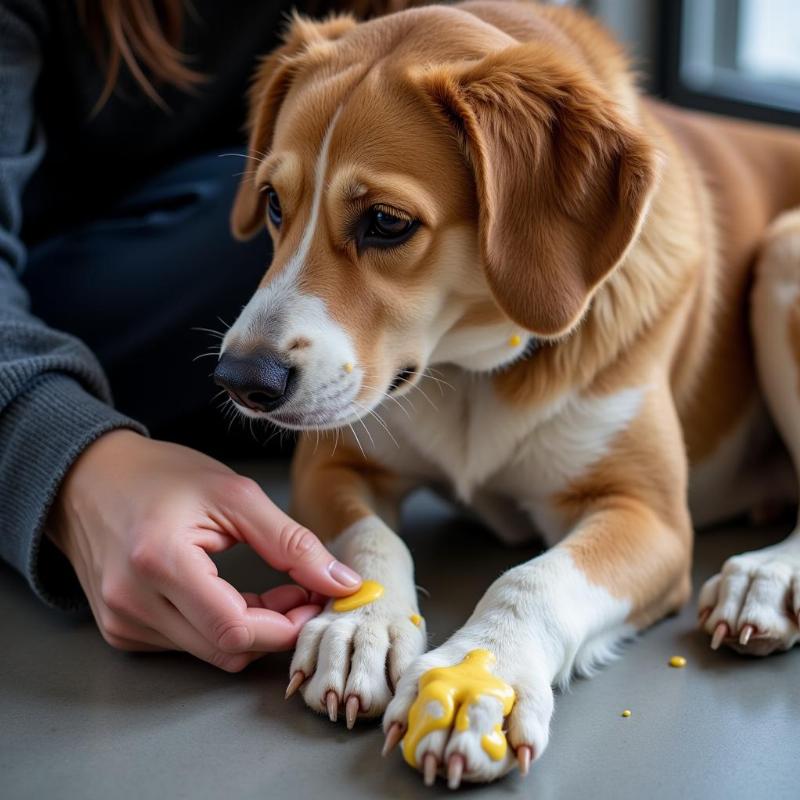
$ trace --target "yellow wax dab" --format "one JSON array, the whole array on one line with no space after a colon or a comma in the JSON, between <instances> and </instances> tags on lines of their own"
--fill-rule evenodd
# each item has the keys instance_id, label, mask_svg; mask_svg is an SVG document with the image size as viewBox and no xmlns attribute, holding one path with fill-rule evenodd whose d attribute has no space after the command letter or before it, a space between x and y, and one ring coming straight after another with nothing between
<instances>
[{"instance_id":1,"label":"yellow wax dab","mask_svg":"<svg viewBox=\"0 0 800 800\"><path fill-rule=\"evenodd\" d=\"M422 617L418 614L412 614L409 618L410 620L414 625L418 627L420 626L422 621Z\"/></svg>"},{"instance_id":2,"label":"yellow wax dab","mask_svg":"<svg viewBox=\"0 0 800 800\"><path fill-rule=\"evenodd\" d=\"M494 726L492 733L483 735L481 741L481 745L484 750L493 760L498 761L504 757L507 749L507 743L505 735L499 723Z\"/></svg>"},{"instance_id":3,"label":"yellow wax dab","mask_svg":"<svg viewBox=\"0 0 800 800\"><path fill-rule=\"evenodd\" d=\"M459 731L466 731L469 727L469 708L483 696L493 697L501 701L503 716L509 715L515 701L514 689L501 679L491 674L487 668L495 662L495 655L484 649L477 649L469 652L459 665L431 669L422 675L419 681L419 694L409 712L408 729L403 741L403 754L407 763L416 768L416 749L422 738L433 731L449 727L455 718L455 728ZM482 737L481 744L486 753L494 760L502 760L507 750L507 741L499 723L491 733ZM443 713L438 717L431 714L428 707L434 701L441 705Z\"/></svg>"},{"instance_id":4,"label":"yellow wax dab","mask_svg":"<svg viewBox=\"0 0 800 800\"><path fill-rule=\"evenodd\" d=\"M384 591L384 587L378 582L371 580L364 580L360 588L354 593L345 597L337 598L332 605L332 609L337 612L347 612L367 604L373 602L383 595Z\"/></svg>"}]
</instances>

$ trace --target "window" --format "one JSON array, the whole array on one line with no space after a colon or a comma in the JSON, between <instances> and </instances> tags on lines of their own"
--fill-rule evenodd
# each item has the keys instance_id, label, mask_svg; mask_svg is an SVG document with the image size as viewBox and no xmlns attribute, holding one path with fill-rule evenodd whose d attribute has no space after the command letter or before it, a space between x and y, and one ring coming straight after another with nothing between
<instances>
[{"instance_id":1,"label":"window","mask_svg":"<svg viewBox=\"0 0 800 800\"><path fill-rule=\"evenodd\" d=\"M800 0L675 0L663 3L664 93L668 99L684 105L768 121L800 124Z\"/></svg>"}]
</instances>

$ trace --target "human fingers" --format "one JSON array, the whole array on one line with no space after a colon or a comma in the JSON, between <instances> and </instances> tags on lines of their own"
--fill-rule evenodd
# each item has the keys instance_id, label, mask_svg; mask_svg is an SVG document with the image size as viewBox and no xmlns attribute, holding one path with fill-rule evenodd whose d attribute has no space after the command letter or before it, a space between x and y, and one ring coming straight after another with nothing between
<instances>
[{"instance_id":1,"label":"human fingers","mask_svg":"<svg viewBox=\"0 0 800 800\"><path fill-rule=\"evenodd\" d=\"M287 586L274 597L268 597L268 601L277 600L284 604L293 598L305 604L293 609L291 615L265 607L249 606L243 596L230 584L218 576L216 566L202 549L193 547L175 557L177 578L173 576L161 579L160 588L164 595L193 628L216 650L231 654L250 652L270 652L288 649L293 646L303 624L319 611L319 606L307 605L305 596Z\"/></svg>"},{"instance_id":2,"label":"human fingers","mask_svg":"<svg viewBox=\"0 0 800 800\"><path fill-rule=\"evenodd\" d=\"M173 643L172 649L184 651L207 663L231 673L239 672L264 654L260 652L252 651L234 653L223 651L207 640L181 613L169 599L161 597L156 600L151 611L151 615L158 618L161 633Z\"/></svg>"},{"instance_id":3,"label":"human fingers","mask_svg":"<svg viewBox=\"0 0 800 800\"><path fill-rule=\"evenodd\" d=\"M245 592L241 594L247 603L248 607L264 608L286 614L289 610L302 605L319 605L320 603L311 599L310 594L306 589L294 584L285 584L258 594Z\"/></svg>"},{"instance_id":4,"label":"human fingers","mask_svg":"<svg viewBox=\"0 0 800 800\"><path fill-rule=\"evenodd\" d=\"M239 478L237 492L229 493L221 500L226 506L228 516L234 523L242 539L273 567L289 574L291 578L304 587L327 596L345 596L353 593L361 585L361 577L351 569L334 558L314 534L287 515L273 503L255 482Z\"/></svg>"}]
</instances>

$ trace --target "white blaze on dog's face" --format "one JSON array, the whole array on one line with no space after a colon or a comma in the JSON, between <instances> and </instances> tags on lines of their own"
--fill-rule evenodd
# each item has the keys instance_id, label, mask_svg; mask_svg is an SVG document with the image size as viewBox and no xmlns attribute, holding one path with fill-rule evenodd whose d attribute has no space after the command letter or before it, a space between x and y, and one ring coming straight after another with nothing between
<instances>
[{"instance_id":1,"label":"white blaze on dog's face","mask_svg":"<svg viewBox=\"0 0 800 800\"><path fill-rule=\"evenodd\" d=\"M490 370L521 356L532 334L561 335L577 320L589 299L583 285L597 284L601 278L581 276L580 291L571 289L569 276L558 275L555 283L573 294L550 303L541 275L525 264L543 244L515 240L521 207L513 202L512 155L490 139L470 146L494 153L494 184L485 163L480 169L471 161L464 136L446 120L458 103L440 85L451 73L418 69L431 51L446 62L465 57L462 44L449 44L459 52L442 53L432 22L464 26L464 41L481 53L508 42L505 35L464 13L441 9L404 14L358 26L346 17L318 24L296 19L283 49L266 62L254 86L250 157L256 165L242 183L233 214L234 232L245 237L266 224L274 244L274 259L259 288L225 338L216 377L247 415L267 418L288 428L338 427L364 416L390 393L407 391L431 363L450 362L472 370ZM498 197L497 180L507 181L512 199ZM530 286L516 277L525 274L540 285ZM528 180L519 190L532 197ZM603 241L621 238L614 230Z\"/></svg>"}]
</instances>

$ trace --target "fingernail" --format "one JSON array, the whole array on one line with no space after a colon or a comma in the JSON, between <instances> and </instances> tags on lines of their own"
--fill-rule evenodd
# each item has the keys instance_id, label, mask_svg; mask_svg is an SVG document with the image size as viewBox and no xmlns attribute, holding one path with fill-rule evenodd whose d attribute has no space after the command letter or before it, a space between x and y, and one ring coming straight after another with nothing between
<instances>
[{"instance_id":1,"label":"fingernail","mask_svg":"<svg viewBox=\"0 0 800 800\"><path fill-rule=\"evenodd\" d=\"M337 582L348 587L353 587L361 584L361 578L356 572L340 562L336 561L332 561L328 569L330 576Z\"/></svg>"}]
</instances>

